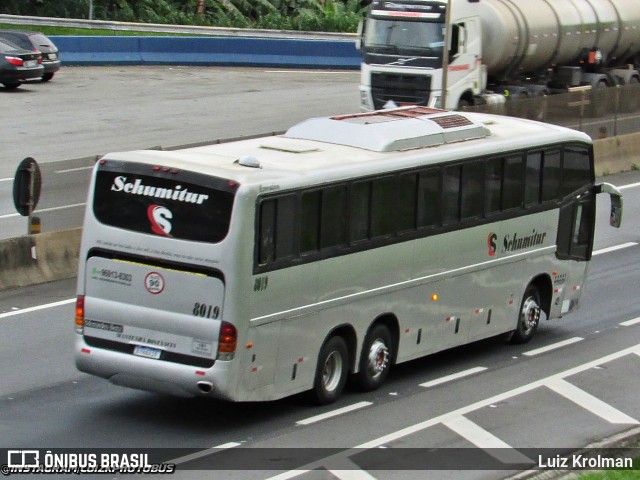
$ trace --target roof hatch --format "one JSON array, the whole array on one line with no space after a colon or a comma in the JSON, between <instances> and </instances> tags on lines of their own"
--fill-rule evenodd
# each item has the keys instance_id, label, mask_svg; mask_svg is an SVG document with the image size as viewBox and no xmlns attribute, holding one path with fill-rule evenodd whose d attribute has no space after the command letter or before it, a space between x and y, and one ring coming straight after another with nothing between
<instances>
[{"instance_id":1,"label":"roof hatch","mask_svg":"<svg viewBox=\"0 0 640 480\"><path fill-rule=\"evenodd\" d=\"M413 106L358 114L310 119L293 126L285 133L284 137L317 141L355 147L373 151L386 152L420 148L486 137L490 135L489 129L482 123L463 113Z\"/></svg>"}]
</instances>

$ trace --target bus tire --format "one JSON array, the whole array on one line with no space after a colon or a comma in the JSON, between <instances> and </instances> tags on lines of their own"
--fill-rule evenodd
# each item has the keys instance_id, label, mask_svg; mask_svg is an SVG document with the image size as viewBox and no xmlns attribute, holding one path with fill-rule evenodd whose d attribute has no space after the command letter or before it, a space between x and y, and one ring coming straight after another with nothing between
<instances>
[{"instance_id":1,"label":"bus tire","mask_svg":"<svg viewBox=\"0 0 640 480\"><path fill-rule=\"evenodd\" d=\"M510 339L511 343L518 344L523 344L529 342L533 337L538 327L542 310L540 303L540 295L537 288L531 284L526 290L520 306L517 326Z\"/></svg>"},{"instance_id":2,"label":"bus tire","mask_svg":"<svg viewBox=\"0 0 640 480\"><path fill-rule=\"evenodd\" d=\"M376 324L366 336L361 355L359 368L359 372L356 377L357 383L361 390L366 391L371 391L380 387L388 375L392 357L392 337L387 327L382 324Z\"/></svg>"},{"instance_id":3,"label":"bus tire","mask_svg":"<svg viewBox=\"0 0 640 480\"><path fill-rule=\"evenodd\" d=\"M335 402L340 396L344 388L347 378L349 361L348 360L348 350L345 340L339 336L333 336L324 343L319 354L312 394L312 398L317 404L324 405Z\"/></svg>"}]
</instances>

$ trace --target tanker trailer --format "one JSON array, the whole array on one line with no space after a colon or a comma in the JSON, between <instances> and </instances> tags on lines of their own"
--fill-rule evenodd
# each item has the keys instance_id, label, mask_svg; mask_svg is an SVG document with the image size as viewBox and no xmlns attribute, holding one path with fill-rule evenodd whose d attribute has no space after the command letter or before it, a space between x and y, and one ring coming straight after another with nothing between
<instances>
[{"instance_id":1,"label":"tanker trailer","mask_svg":"<svg viewBox=\"0 0 640 480\"><path fill-rule=\"evenodd\" d=\"M640 83L640 11L637 0L412 0L383 1L373 0L357 42L363 55L360 92L362 110L372 110L394 105L415 104L452 109L481 104L503 104L510 98L528 98L583 89L602 91L607 87ZM444 103L442 92L444 77L448 86ZM449 46L445 57L445 40Z\"/></svg>"}]
</instances>

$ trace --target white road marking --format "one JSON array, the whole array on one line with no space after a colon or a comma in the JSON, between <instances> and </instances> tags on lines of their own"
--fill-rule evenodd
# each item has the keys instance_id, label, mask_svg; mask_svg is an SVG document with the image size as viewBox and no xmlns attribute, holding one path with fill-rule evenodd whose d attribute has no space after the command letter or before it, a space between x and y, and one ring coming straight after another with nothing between
<instances>
[{"instance_id":1,"label":"white road marking","mask_svg":"<svg viewBox=\"0 0 640 480\"><path fill-rule=\"evenodd\" d=\"M357 403L328 412L301 420L296 422L297 425L307 425L311 424L330 418L344 414L352 411L372 405L374 403L366 401L362 401Z\"/></svg>"},{"instance_id":2,"label":"white road marking","mask_svg":"<svg viewBox=\"0 0 640 480\"><path fill-rule=\"evenodd\" d=\"M442 415L428 419L354 447L353 451L346 450L338 455L346 457L358 452L362 449L377 448L399 439L474 411L528 392L541 387L556 380L571 376L618 359L631 354L640 355L640 344L638 344L611 354L531 383L460 408ZM337 455L302 466L298 469L289 471L269 478L266 480L286 480L294 478L322 467L324 463L332 461Z\"/></svg>"},{"instance_id":3,"label":"white road marking","mask_svg":"<svg viewBox=\"0 0 640 480\"><path fill-rule=\"evenodd\" d=\"M532 460L483 428L461 415L460 416L448 419L442 422L442 424L481 449L486 450L488 454L502 462L507 464L512 463L531 463Z\"/></svg>"},{"instance_id":4,"label":"white road marking","mask_svg":"<svg viewBox=\"0 0 640 480\"><path fill-rule=\"evenodd\" d=\"M0 179L0 182L11 181L15 180L14 179L13 177L9 178L4 178Z\"/></svg>"},{"instance_id":5,"label":"white road marking","mask_svg":"<svg viewBox=\"0 0 640 480\"><path fill-rule=\"evenodd\" d=\"M0 315L0 319L22 314L29 313L49 308L52 308L73 303L77 300L74 298L51 303L22 309L9 312L1 313Z\"/></svg>"},{"instance_id":6,"label":"white road marking","mask_svg":"<svg viewBox=\"0 0 640 480\"><path fill-rule=\"evenodd\" d=\"M237 442L230 442L218 446L212 447L208 449L193 453L176 459L170 460L166 463L179 464L186 463L193 460L201 458L220 451L236 447L242 445Z\"/></svg>"},{"instance_id":7,"label":"white road marking","mask_svg":"<svg viewBox=\"0 0 640 480\"><path fill-rule=\"evenodd\" d=\"M632 183L634 184L630 184L622 186L616 187L620 190L628 189L631 188L635 188L640 186L640 183Z\"/></svg>"},{"instance_id":8,"label":"white road marking","mask_svg":"<svg viewBox=\"0 0 640 480\"><path fill-rule=\"evenodd\" d=\"M451 381L466 377L480 372L487 370L487 367L475 367L470 369L446 376L430 381L420 384L421 387L429 388L438 385Z\"/></svg>"},{"instance_id":9,"label":"white road marking","mask_svg":"<svg viewBox=\"0 0 640 480\"><path fill-rule=\"evenodd\" d=\"M559 342L543 347L525 352L523 352L523 355L528 356L533 356L548 352L568 345L582 341L585 338L579 337L574 337L569 339Z\"/></svg>"},{"instance_id":10,"label":"white road marking","mask_svg":"<svg viewBox=\"0 0 640 480\"><path fill-rule=\"evenodd\" d=\"M625 326L630 326L635 325L640 323L640 317L634 319L622 322L618 325Z\"/></svg>"},{"instance_id":11,"label":"white road marking","mask_svg":"<svg viewBox=\"0 0 640 480\"><path fill-rule=\"evenodd\" d=\"M61 210L71 208L83 207L86 206L86 202L80 203L60 206L56 207L52 207L43 209L39 209L33 212L35 214L46 212ZM8 218L21 216L17 212L12 214L8 214L0 216L0 220Z\"/></svg>"},{"instance_id":12,"label":"white road marking","mask_svg":"<svg viewBox=\"0 0 640 480\"><path fill-rule=\"evenodd\" d=\"M605 248L595 251L593 251L592 255L595 256L605 253L607 253L631 247L638 245L636 242L628 242L623 244L615 246Z\"/></svg>"},{"instance_id":13,"label":"white road marking","mask_svg":"<svg viewBox=\"0 0 640 480\"><path fill-rule=\"evenodd\" d=\"M356 464L346 457L334 458L330 464L326 466L327 470L336 477L341 480L376 480L376 477L374 477L367 472L359 468Z\"/></svg>"},{"instance_id":14,"label":"white road marking","mask_svg":"<svg viewBox=\"0 0 640 480\"><path fill-rule=\"evenodd\" d=\"M557 378L547 382L546 387L594 414L613 424L639 424L640 422L627 415L585 391L577 387L563 379Z\"/></svg>"}]
</instances>

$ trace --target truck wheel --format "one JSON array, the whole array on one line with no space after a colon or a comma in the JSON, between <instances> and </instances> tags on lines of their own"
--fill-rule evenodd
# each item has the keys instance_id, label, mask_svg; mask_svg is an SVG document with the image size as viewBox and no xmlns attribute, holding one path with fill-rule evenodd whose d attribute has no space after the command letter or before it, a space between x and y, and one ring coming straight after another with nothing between
<instances>
[{"instance_id":1,"label":"truck wheel","mask_svg":"<svg viewBox=\"0 0 640 480\"><path fill-rule=\"evenodd\" d=\"M472 105L472 103L468 100L464 98L461 98L458 103L457 110L458 111L467 111Z\"/></svg>"},{"instance_id":2,"label":"truck wheel","mask_svg":"<svg viewBox=\"0 0 640 480\"><path fill-rule=\"evenodd\" d=\"M367 335L363 345L358 373L356 379L360 388L365 391L371 391L377 389L384 381L388 375L392 357L392 340L391 335L387 327L381 324L376 324Z\"/></svg>"},{"instance_id":3,"label":"truck wheel","mask_svg":"<svg viewBox=\"0 0 640 480\"><path fill-rule=\"evenodd\" d=\"M346 382L348 370L348 351L346 343L342 337L335 336L328 339L322 347L319 354L312 394L312 398L317 404L324 405L335 402L340 396L344 388Z\"/></svg>"},{"instance_id":4,"label":"truck wheel","mask_svg":"<svg viewBox=\"0 0 640 480\"><path fill-rule=\"evenodd\" d=\"M540 296L538 290L535 286L529 286L524 294L518 314L518 320L516 328L513 332L510 339L511 343L520 344L527 343L533 338L538 326L542 310L540 306Z\"/></svg>"}]
</instances>

